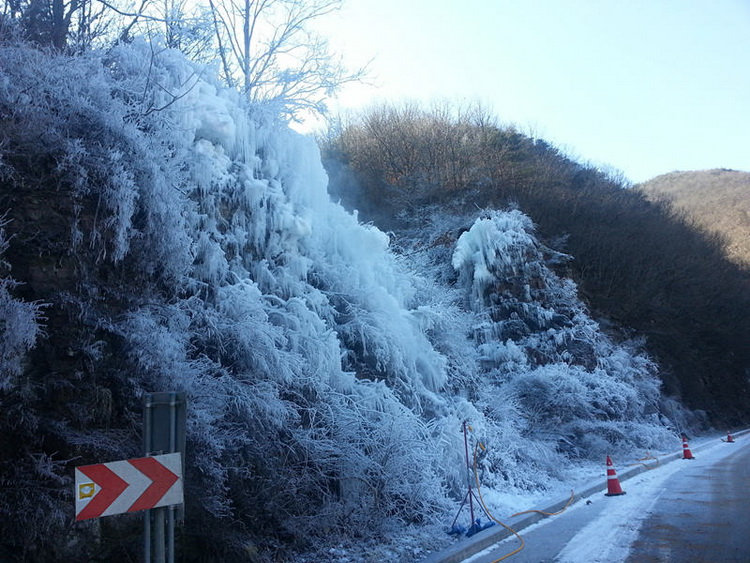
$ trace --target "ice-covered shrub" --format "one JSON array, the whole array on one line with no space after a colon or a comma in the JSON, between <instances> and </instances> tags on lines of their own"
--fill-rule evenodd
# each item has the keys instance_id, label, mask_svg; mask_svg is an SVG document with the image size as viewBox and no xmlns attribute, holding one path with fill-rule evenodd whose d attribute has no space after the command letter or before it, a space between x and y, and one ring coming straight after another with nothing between
<instances>
[{"instance_id":1,"label":"ice-covered shrub","mask_svg":"<svg viewBox=\"0 0 750 563\"><path fill-rule=\"evenodd\" d=\"M32 252L52 254L65 275L54 283L31 284L30 292L51 302L51 340L35 359L38 367L56 354L70 358L30 407L29 416L41 416L49 428L24 446L32 453L52 434L60 450L77 465L137 454L140 398L146 391L174 389L188 393L187 538L194 551L224 556L251 540L267 541L274 535L326 534L357 524L362 533L373 533L389 521L416 522L444 506L440 467L432 449L436 436L427 421L446 405L437 393L445 381L446 363L423 332L431 313L414 305L414 278L391 256L386 235L362 224L327 198L325 174L315 145L267 115L255 112L176 53L137 41L115 47L103 56L54 59L22 46L5 46L2 81L4 193L12 194L21 235L28 240L37 220L54 221L55 241L39 240ZM55 388L64 388L72 398L49 410ZM66 487L73 462L51 466ZM25 272L42 271L29 253ZM114 528L128 527L129 519L112 519ZM18 543L29 546L30 535L17 534ZM112 446L118 431L127 438ZM83 524L80 531L99 533Z\"/></svg>"},{"instance_id":2,"label":"ice-covered shrub","mask_svg":"<svg viewBox=\"0 0 750 563\"><path fill-rule=\"evenodd\" d=\"M0 392L8 391L17 385L16 377L22 373L22 363L28 350L34 346L41 332L42 313L40 304L26 302L13 296L12 289L17 286L17 282L4 270L8 269L9 264L2 259L8 245L3 228L5 224L0 216Z\"/></svg>"},{"instance_id":3,"label":"ice-covered shrub","mask_svg":"<svg viewBox=\"0 0 750 563\"><path fill-rule=\"evenodd\" d=\"M672 435L657 417L660 395L656 367L635 342L617 344L599 330L578 297L575 283L559 277L546 265L545 253L552 253L537 241L531 220L516 209L508 212L491 212L479 219L457 240L453 259L468 305L475 315L473 333L478 345L481 363L496 385L484 387L486 402L513 400L523 435L536 439L550 448L542 458L554 452L576 457L600 457L604 444L626 448L653 448L667 444ZM507 464L498 457L496 464Z\"/></svg>"}]
</instances>

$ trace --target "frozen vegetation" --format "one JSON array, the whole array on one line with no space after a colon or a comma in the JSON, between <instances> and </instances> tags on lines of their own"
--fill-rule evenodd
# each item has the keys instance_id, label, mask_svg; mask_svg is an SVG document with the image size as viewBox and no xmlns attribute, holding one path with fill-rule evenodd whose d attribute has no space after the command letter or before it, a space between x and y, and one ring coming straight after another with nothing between
<instances>
[{"instance_id":1,"label":"frozen vegetation","mask_svg":"<svg viewBox=\"0 0 750 563\"><path fill-rule=\"evenodd\" d=\"M19 237L0 239L6 258L0 279L0 390L3 443L2 480L33 492L0 498L0 526L32 557L63 537L68 552L79 557L99 547L83 537L114 537L139 523L128 515L71 527L73 466L139 455L139 399L147 391L185 390L189 398L185 558L228 557L331 545L344 537L371 543L429 522L448 526L464 492L466 474L461 423L466 420L487 447L478 462L486 490L523 495L563 481L567 467L601 458L615 447L624 452L670 446L685 413L660 395L657 367L636 341L616 341L604 334L578 298L575 284L552 270L572 258L540 245L531 219L518 210L486 210L473 217L444 218L436 211L396 250L389 235L362 223L330 199L317 146L260 107L245 107L235 92L220 87L209 70L191 65L180 54L138 41L103 53L74 58L53 57L19 46L3 46L0 55L0 181L9 216L5 229ZM44 284L30 273L56 269L58 278ZM70 356L53 370L48 356L64 352ZM45 270L35 260L48 254L59 260ZM25 259L13 264L13 246Z\"/></svg>"}]
</instances>

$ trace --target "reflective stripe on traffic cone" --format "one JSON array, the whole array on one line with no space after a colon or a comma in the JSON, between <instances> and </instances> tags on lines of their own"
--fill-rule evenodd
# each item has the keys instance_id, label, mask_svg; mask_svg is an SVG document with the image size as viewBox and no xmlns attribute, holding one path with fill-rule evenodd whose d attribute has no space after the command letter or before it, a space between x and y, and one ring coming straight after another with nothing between
<instances>
[{"instance_id":1,"label":"reflective stripe on traffic cone","mask_svg":"<svg viewBox=\"0 0 750 563\"><path fill-rule=\"evenodd\" d=\"M618 479L610 456L607 456L606 460L607 472L607 483L608 491L604 496L614 496L626 494L622 489Z\"/></svg>"},{"instance_id":2,"label":"reflective stripe on traffic cone","mask_svg":"<svg viewBox=\"0 0 750 563\"><path fill-rule=\"evenodd\" d=\"M687 438L684 434L682 438L683 442L683 459L695 459L688 445Z\"/></svg>"}]
</instances>

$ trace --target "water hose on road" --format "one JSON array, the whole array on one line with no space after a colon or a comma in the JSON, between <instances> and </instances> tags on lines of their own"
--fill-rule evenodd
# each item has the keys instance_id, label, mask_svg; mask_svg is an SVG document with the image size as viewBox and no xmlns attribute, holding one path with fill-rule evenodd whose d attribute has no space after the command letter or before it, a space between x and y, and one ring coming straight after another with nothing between
<instances>
[{"instance_id":1,"label":"water hose on road","mask_svg":"<svg viewBox=\"0 0 750 563\"><path fill-rule=\"evenodd\" d=\"M491 512L484 501L481 490L481 486L477 468L478 451L481 447L482 452L486 450L485 446L481 442L477 440L473 453L473 472L480 503L486 514L496 523L500 525L517 537L521 543L519 547L497 559L493 560L492 563L498 563L520 552L525 546L525 541L518 532L495 517ZM573 503L575 496L574 491L571 489L571 495L569 500L561 510L552 513L539 510L529 510L516 513L510 516L513 517L523 514L536 512L546 516L554 516L562 513Z\"/></svg>"},{"instance_id":2,"label":"water hose on road","mask_svg":"<svg viewBox=\"0 0 750 563\"><path fill-rule=\"evenodd\" d=\"M547 516L553 516L561 514L571 505L574 500L575 496L574 492L575 491L571 490L571 495L568 501L561 510L552 513L533 509L520 512L511 515L511 518L524 514L531 513L538 513Z\"/></svg>"},{"instance_id":3,"label":"water hose on road","mask_svg":"<svg viewBox=\"0 0 750 563\"><path fill-rule=\"evenodd\" d=\"M480 483L477 468L477 451L481 446L481 450L485 450L484 445L478 441L474 448L473 463L473 471L474 475L480 502L487 515L495 522L503 527L516 536L520 540L521 544L518 548L495 560L491 563L498 563L520 552L525 546L525 542L518 532L513 529L499 520L490 512L485 503L482 496Z\"/></svg>"},{"instance_id":4,"label":"water hose on road","mask_svg":"<svg viewBox=\"0 0 750 563\"><path fill-rule=\"evenodd\" d=\"M653 456L648 450L645 457L639 459L634 463L628 464L628 467L639 465L644 466L648 470L654 469L659 465L659 461L658 457ZM654 460L655 462L651 467L645 462L650 460Z\"/></svg>"}]
</instances>

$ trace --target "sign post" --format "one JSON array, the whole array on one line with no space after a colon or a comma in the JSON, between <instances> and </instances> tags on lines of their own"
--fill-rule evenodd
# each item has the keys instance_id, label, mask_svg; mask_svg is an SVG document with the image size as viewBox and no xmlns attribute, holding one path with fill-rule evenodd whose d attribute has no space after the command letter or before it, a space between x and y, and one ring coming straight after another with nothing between
<instances>
[{"instance_id":1,"label":"sign post","mask_svg":"<svg viewBox=\"0 0 750 563\"><path fill-rule=\"evenodd\" d=\"M144 405L144 447L146 455L180 452L184 469L186 413L186 394L182 392L159 392L146 394ZM144 516L144 562L151 563L152 549L156 563L174 563L175 550L174 543L175 505L165 506L147 511ZM183 517L185 510L181 510L179 516Z\"/></svg>"},{"instance_id":2,"label":"sign post","mask_svg":"<svg viewBox=\"0 0 750 563\"><path fill-rule=\"evenodd\" d=\"M144 562L151 563L152 550L157 563L174 563L174 537L175 507L180 506L179 517L184 517L183 504L184 500L183 487L186 417L186 394L178 392L147 393L144 404L144 439L145 457L99 464L75 467L75 521L117 514L144 511Z\"/></svg>"}]
</instances>

